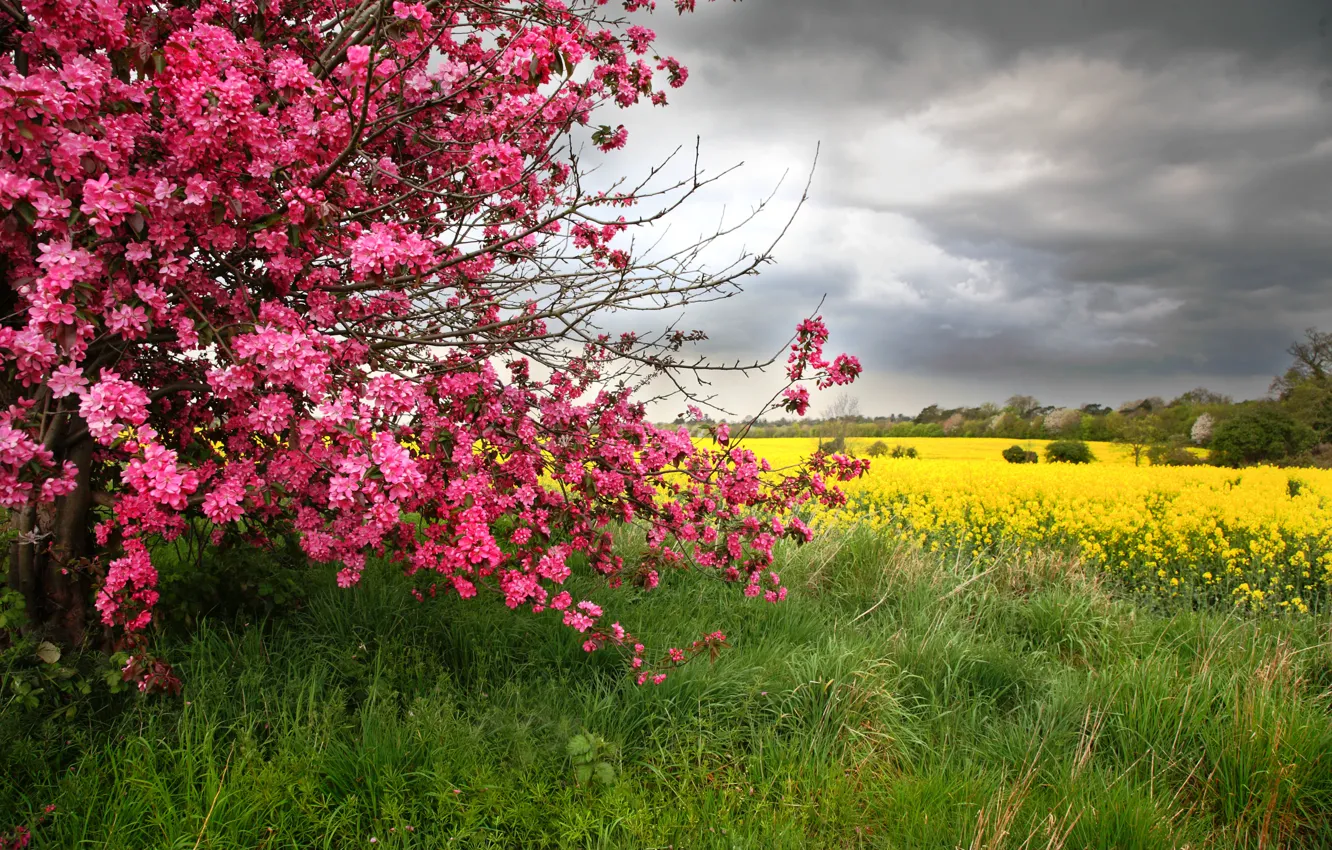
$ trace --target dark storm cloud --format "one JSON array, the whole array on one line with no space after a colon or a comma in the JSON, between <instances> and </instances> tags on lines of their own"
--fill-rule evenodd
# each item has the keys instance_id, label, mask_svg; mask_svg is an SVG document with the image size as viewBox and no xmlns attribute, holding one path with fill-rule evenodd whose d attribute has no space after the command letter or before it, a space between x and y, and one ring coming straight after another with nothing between
<instances>
[{"instance_id":1,"label":"dark storm cloud","mask_svg":"<svg viewBox=\"0 0 1332 850\"><path fill-rule=\"evenodd\" d=\"M769 345L776 319L828 292L829 322L889 385L897 375L929 376L946 396L949 385L1067 392L1068 386L1116 386L1130 376L1149 394L1187 379L1245 396L1260 394L1300 329L1332 318L1332 0L1011 0L750 0L704 6L685 19L657 18L663 48L688 61L694 76L673 107L640 123L652 141L678 143L697 133L722 156L737 155L765 167L799 167L815 139L823 143L814 199L778 252L784 264L743 297L696 312L702 324L729 332L728 355Z\"/></svg>"},{"instance_id":2,"label":"dark storm cloud","mask_svg":"<svg viewBox=\"0 0 1332 850\"><path fill-rule=\"evenodd\" d=\"M1161 68L1184 54L1210 51L1232 55L1248 63L1298 63L1324 61L1332 51L1332 3L1323 0L1029 0L831 0L747 0L743 4L719 2L678 20L662 15L654 24L669 45L690 58L720 103L786 103L791 110L806 109L819 114L852 103L888 108L919 108L922 100L972 85L977 78L1005 67L1025 54L1070 50L1087 57L1111 57L1134 67Z\"/></svg>"},{"instance_id":3,"label":"dark storm cloud","mask_svg":"<svg viewBox=\"0 0 1332 850\"><path fill-rule=\"evenodd\" d=\"M846 0L818 3L802 0L749 0L722 13L723 2L714 10L699 4L703 14L712 16L698 30L698 44L762 52L774 45L824 56L824 51L863 47L883 49L884 38L914 26L942 27L980 33L994 51L1005 54L1097 40L1125 31L1140 32L1148 38L1147 44L1159 53L1198 46L1216 47L1260 56L1278 54L1293 46L1319 39L1327 26L1328 4L1322 0L1074 0Z\"/></svg>"}]
</instances>

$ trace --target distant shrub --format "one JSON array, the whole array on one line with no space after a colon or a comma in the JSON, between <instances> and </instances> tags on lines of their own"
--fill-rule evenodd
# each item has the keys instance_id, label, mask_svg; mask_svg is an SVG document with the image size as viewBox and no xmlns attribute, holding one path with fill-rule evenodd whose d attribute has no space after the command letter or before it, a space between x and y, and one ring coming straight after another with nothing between
<instances>
[{"instance_id":1,"label":"distant shrub","mask_svg":"<svg viewBox=\"0 0 1332 850\"><path fill-rule=\"evenodd\" d=\"M830 453L847 453L846 438L840 435L827 441L821 441L819 446L820 450Z\"/></svg>"},{"instance_id":2,"label":"distant shrub","mask_svg":"<svg viewBox=\"0 0 1332 850\"><path fill-rule=\"evenodd\" d=\"M1046 446L1045 455L1048 462L1055 463L1064 463L1083 464L1093 462L1095 458L1088 444L1080 440L1058 440L1050 443Z\"/></svg>"},{"instance_id":3,"label":"distant shrub","mask_svg":"<svg viewBox=\"0 0 1332 850\"><path fill-rule=\"evenodd\" d=\"M893 447L890 457L895 458L919 458L918 450L914 447L906 447L899 444Z\"/></svg>"},{"instance_id":4,"label":"distant shrub","mask_svg":"<svg viewBox=\"0 0 1332 850\"><path fill-rule=\"evenodd\" d=\"M1293 467L1306 467L1324 469L1332 469L1332 444L1326 443L1320 443L1309 450L1291 456L1280 462L1280 466Z\"/></svg>"},{"instance_id":5,"label":"distant shrub","mask_svg":"<svg viewBox=\"0 0 1332 850\"><path fill-rule=\"evenodd\" d=\"M1310 451L1316 442L1316 436L1310 427L1297 421L1287 412L1274 404L1257 404L1244 409L1215 428L1211 445L1211 459L1214 464L1232 467L1265 462L1279 462Z\"/></svg>"},{"instance_id":6,"label":"distant shrub","mask_svg":"<svg viewBox=\"0 0 1332 850\"><path fill-rule=\"evenodd\" d=\"M1202 459L1188 450L1178 438L1168 442L1154 445L1148 448L1146 454L1150 463L1155 466L1191 466L1203 463Z\"/></svg>"},{"instance_id":7,"label":"distant shrub","mask_svg":"<svg viewBox=\"0 0 1332 850\"><path fill-rule=\"evenodd\" d=\"M1038 462L1038 456L1036 452L1026 450L1021 445L1014 445L1002 452L1002 456L1007 462L1017 464Z\"/></svg>"},{"instance_id":8,"label":"distant shrub","mask_svg":"<svg viewBox=\"0 0 1332 850\"><path fill-rule=\"evenodd\" d=\"M881 457L888 454L889 450L887 445L881 439L871 444L866 451L867 456L874 458Z\"/></svg>"}]
</instances>

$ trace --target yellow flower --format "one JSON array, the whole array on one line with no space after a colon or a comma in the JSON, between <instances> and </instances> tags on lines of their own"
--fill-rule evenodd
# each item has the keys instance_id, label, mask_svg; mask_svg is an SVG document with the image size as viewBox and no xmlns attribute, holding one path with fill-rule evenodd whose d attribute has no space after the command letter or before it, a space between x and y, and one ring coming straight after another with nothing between
<instances>
[{"instance_id":1,"label":"yellow flower","mask_svg":"<svg viewBox=\"0 0 1332 850\"><path fill-rule=\"evenodd\" d=\"M866 477L844 485L850 500L844 509L814 513L815 528L871 527L908 538L932 549L958 548L973 551L1003 546L1061 548L1122 577L1128 587L1171 597L1188 585L1206 589L1207 594L1230 593L1256 608L1274 607L1307 612L1307 597L1326 594L1332 585L1332 471L1307 470L1305 498L1289 499L1285 472L1271 468L1248 469L1236 485L1233 471L1210 467L1134 467L1123 446L1094 444L1098 462L1087 466L1006 464L1000 454L1013 440L946 438L917 438L894 441L917 448L920 459L875 459ZM798 462L817 447L814 439L747 440L745 444L778 467ZM850 440L850 449L861 457L872 440Z\"/></svg>"}]
</instances>

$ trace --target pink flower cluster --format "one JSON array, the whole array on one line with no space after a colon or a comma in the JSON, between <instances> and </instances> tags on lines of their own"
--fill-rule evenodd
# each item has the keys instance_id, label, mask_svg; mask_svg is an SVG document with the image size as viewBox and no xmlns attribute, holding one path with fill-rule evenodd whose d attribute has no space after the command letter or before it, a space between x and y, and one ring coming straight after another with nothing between
<instances>
[{"instance_id":1,"label":"pink flower cluster","mask_svg":"<svg viewBox=\"0 0 1332 850\"><path fill-rule=\"evenodd\" d=\"M819 389L852 383L862 373L862 366L856 357L845 354L838 354L831 363L823 358L823 347L828 338L828 331L821 317L815 317L801 322L797 328L796 336L791 344L787 365L787 375L793 386L787 388L783 393L785 409L803 416L809 405L808 388L795 383L810 377L811 370L815 373L813 377Z\"/></svg>"},{"instance_id":2,"label":"pink flower cluster","mask_svg":"<svg viewBox=\"0 0 1332 850\"><path fill-rule=\"evenodd\" d=\"M134 491L159 505L178 511L186 510L189 496L199 488L200 478L198 471L178 464L178 452L166 448L159 443L149 441L155 434L147 427L140 429L138 439L147 441L140 455L131 459L122 473L122 481Z\"/></svg>"},{"instance_id":3,"label":"pink flower cluster","mask_svg":"<svg viewBox=\"0 0 1332 850\"><path fill-rule=\"evenodd\" d=\"M87 424L88 432L101 444L110 445L125 429L146 423L148 414L148 393L134 382L122 380L118 374L103 372L101 378L86 391L79 393L79 414Z\"/></svg>"},{"instance_id":4,"label":"pink flower cluster","mask_svg":"<svg viewBox=\"0 0 1332 850\"><path fill-rule=\"evenodd\" d=\"M106 580L96 599L96 607L107 623L119 623L131 631L143 628L151 619L152 606L157 602L159 595L155 588L157 583L157 573L151 562L146 545L138 538L130 538L125 545L125 555L112 561L108 566Z\"/></svg>"}]
</instances>

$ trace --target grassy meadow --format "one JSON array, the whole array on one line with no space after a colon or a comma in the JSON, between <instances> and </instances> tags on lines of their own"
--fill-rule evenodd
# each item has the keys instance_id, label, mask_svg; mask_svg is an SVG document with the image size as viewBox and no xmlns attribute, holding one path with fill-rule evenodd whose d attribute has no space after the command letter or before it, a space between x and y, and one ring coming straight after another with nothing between
<instances>
[{"instance_id":1,"label":"grassy meadow","mask_svg":"<svg viewBox=\"0 0 1332 850\"><path fill-rule=\"evenodd\" d=\"M35 848L544 848L1235 848L1332 847L1332 652L1325 618L1240 616L1230 609L1153 611L1120 597L1103 575L1060 555L997 549L982 558L930 551L871 529L830 531L808 547L778 549L789 600L772 606L704 576L672 574L651 594L586 582L578 587L657 648L721 628L732 645L713 664L699 658L657 686L635 687L617 656L587 653L557 619L454 598L415 603L402 576L377 567L359 587L341 592L322 574L301 610L267 622L207 622L164 646L185 682L182 697L109 701L59 725L6 709L0 717L0 814L21 824L54 802L57 810L33 835Z\"/></svg>"}]
</instances>

